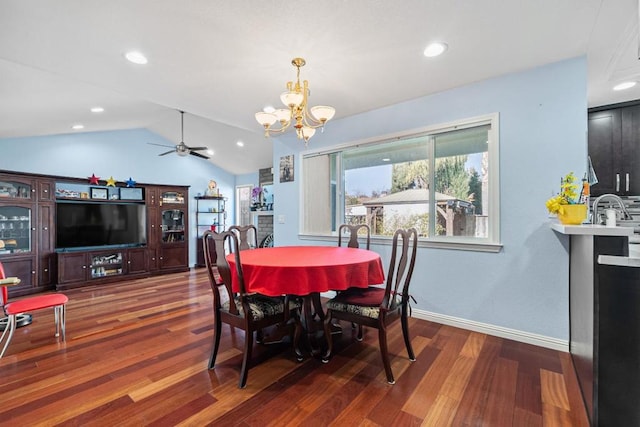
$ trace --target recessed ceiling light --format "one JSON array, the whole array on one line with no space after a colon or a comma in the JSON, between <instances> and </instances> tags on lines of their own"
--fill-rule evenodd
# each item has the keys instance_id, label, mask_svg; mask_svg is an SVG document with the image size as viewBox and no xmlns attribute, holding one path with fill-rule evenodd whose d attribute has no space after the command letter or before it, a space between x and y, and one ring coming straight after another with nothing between
<instances>
[{"instance_id":1,"label":"recessed ceiling light","mask_svg":"<svg viewBox=\"0 0 640 427\"><path fill-rule=\"evenodd\" d=\"M96 107L92 107L90 111L94 113L99 113L104 112L104 108L98 106Z\"/></svg>"},{"instance_id":2,"label":"recessed ceiling light","mask_svg":"<svg viewBox=\"0 0 640 427\"><path fill-rule=\"evenodd\" d=\"M206 152L207 154L212 156L213 154L214 156L214 151L210 149L206 150Z\"/></svg>"},{"instance_id":3,"label":"recessed ceiling light","mask_svg":"<svg viewBox=\"0 0 640 427\"><path fill-rule=\"evenodd\" d=\"M265 106L263 109L264 112L267 113L273 113L275 110L276 109L272 106Z\"/></svg>"},{"instance_id":4,"label":"recessed ceiling light","mask_svg":"<svg viewBox=\"0 0 640 427\"><path fill-rule=\"evenodd\" d=\"M613 87L613 90L617 90L616 91L628 89L636 85L638 83L634 81L630 81L628 82L624 82L617 85Z\"/></svg>"},{"instance_id":5,"label":"recessed ceiling light","mask_svg":"<svg viewBox=\"0 0 640 427\"><path fill-rule=\"evenodd\" d=\"M241 141L237 141L236 145L240 147L244 147L244 143Z\"/></svg>"},{"instance_id":6,"label":"recessed ceiling light","mask_svg":"<svg viewBox=\"0 0 640 427\"><path fill-rule=\"evenodd\" d=\"M390 158L383 158L382 161L385 162L389 162L390 160Z\"/></svg>"},{"instance_id":7,"label":"recessed ceiling light","mask_svg":"<svg viewBox=\"0 0 640 427\"><path fill-rule=\"evenodd\" d=\"M80 124L76 124L72 126L72 129L75 130L79 130L84 129L84 125Z\"/></svg>"},{"instance_id":8,"label":"recessed ceiling light","mask_svg":"<svg viewBox=\"0 0 640 427\"><path fill-rule=\"evenodd\" d=\"M133 63L141 65L147 64L148 63L148 59L141 53L137 51L130 51L125 54L126 59Z\"/></svg>"},{"instance_id":9,"label":"recessed ceiling light","mask_svg":"<svg viewBox=\"0 0 640 427\"><path fill-rule=\"evenodd\" d=\"M427 57L435 57L440 55L446 51L448 47L449 46L445 43L441 42L433 42L426 47L424 51L424 55Z\"/></svg>"}]
</instances>

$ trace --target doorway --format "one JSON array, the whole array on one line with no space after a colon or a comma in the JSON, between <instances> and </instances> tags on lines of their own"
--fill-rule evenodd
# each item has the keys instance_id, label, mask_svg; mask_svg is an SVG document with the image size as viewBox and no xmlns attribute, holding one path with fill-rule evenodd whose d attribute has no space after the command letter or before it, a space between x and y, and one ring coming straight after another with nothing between
<instances>
[{"instance_id":1,"label":"doorway","mask_svg":"<svg viewBox=\"0 0 640 427\"><path fill-rule=\"evenodd\" d=\"M249 225L252 223L250 207L252 202L251 200L251 196L253 185L242 185L236 187L236 211L235 216L237 225Z\"/></svg>"}]
</instances>

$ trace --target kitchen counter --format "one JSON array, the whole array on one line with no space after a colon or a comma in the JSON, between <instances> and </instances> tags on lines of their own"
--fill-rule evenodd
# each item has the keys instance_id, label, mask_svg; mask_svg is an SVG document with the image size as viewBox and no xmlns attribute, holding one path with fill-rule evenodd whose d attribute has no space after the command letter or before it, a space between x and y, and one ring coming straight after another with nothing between
<instances>
[{"instance_id":1,"label":"kitchen counter","mask_svg":"<svg viewBox=\"0 0 640 427\"><path fill-rule=\"evenodd\" d=\"M603 236L632 236L634 233L634 229L630 227L609 227L602 225L587 224L575 225L567 225L556 222L552 222L550 226L556 232L567 235L580 235Z\"/></svg>"},{"instance_id":2,"label":"kitchen counter","mask_svg":"<svg viewBox=\"0 0 640 427\"><path fill-rule=\"evenodd\" d=\"M640 408L637 404L640 399L640 338L640 270L640 258L629 257L631 241L635 241L634 228L625 226L609 227L589 224L575 225L565 225L554 222L549 226L563 239L568 239L569 261L569 306L570 338L569 347L580 388L591 424L595 426L640 426Z\"/></svg>"}]
</instances>

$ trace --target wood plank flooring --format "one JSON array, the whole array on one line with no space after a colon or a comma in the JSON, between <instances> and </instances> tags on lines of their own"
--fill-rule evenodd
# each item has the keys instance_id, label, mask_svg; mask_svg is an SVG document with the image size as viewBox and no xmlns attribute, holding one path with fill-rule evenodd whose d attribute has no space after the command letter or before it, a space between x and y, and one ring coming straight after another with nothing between
<instances>
[{"instance_id":1,"label":"wood plank flooring","mask_svg":"<svg viewBox=\"0 0 640 427\"><path fill-rule=\"evenodd\" d=\"M256 346L246 389L237 389L244 334L225 325L216 369L209 371L207 365L212 343L212 296L204 269L184 273L66 291L70 299L67 308L67 341L59 344L53 336L53 310L35 311L33 324L18 329L5 357L0 360L0 425L121 426L157 425L214 426L327 426L589 426L569 355L559 352L411 318L410 329L417 362L408 361L399 322L389 331L389 346L396 385L387 385L377 345L377 331L366 329L364 342L355 341L351 325L343 324L343 335L337 338L337 352L327 365L311 357L298 364L289 343Z\"/></svg>"}]
</instances>

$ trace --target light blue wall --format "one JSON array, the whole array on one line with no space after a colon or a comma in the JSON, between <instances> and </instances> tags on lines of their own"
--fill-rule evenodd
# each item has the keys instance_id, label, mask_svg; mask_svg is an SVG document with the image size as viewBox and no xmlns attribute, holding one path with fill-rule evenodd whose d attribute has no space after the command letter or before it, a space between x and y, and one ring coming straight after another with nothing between
<instances>
[{"instance_id":1,"label":"light blue wall","mask_svg":"<svg viewBox=\"0 0 640 427\"><path fill-rule=\"evenodd\" d=\"M174 154L158 157L166 149L146 143L171 145L175 144L145 129L133 129L105 132L79 133L37 137L4 139L0 140L0 170L5 170L82 178L88 177L94 174L104 179L112 177L118 181L125 181L130 177L137 182L142 183L190 186L189 212L190 216L190 240L189 265L195 265L195 208L194 197L199 193L205 193L209 180L215 179L222 194L230 198L226 209L234 213L233 197L235 185L235 176L217 167L205 160L192 156L180 157Z\"/></svg>"},{"instance_id":2,"label":"light blue wall","mask_svg":"<svg viewBox=\"0 0 640 427\"><path fill-rule=\"evenodd\" d=\"M419 250L412 288L418 309L439 314L564 340L568 340L568 257L565 244L549 227L545 202L558 188L559 178L571 170L580 176L585 172L587 116L587 76L586 59L581 57L522 72L503 76L328 123L324 134L316 133L309 145L313 150L377 136L499 112L501 223L502 250L498 254L425 248ZM283 155L296 154L295 182L276 184L274 189L278 202L275 208L276 217L285 215L285 224L276 223L274 233L277 245L312 244L327 244L298 238L300 208L300 163L304 145L290 133L274 140L274 167ZM372 247L383 255L384 263L388 263L388 247Z\"/></svg>"}]
</instances>

